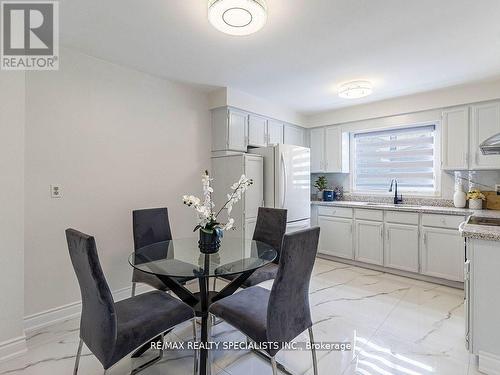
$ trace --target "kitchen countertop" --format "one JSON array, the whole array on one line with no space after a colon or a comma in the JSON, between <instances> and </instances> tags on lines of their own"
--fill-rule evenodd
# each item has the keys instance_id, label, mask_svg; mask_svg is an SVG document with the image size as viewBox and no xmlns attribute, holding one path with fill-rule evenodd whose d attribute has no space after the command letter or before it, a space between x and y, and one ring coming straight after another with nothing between
<instances>
[{"instance_id":1,"label":"kitchen countertop","mask_svg":"<svg viewBox=\"0 0 500 375\"><path fill-rule=\"evenodd\" d=\"M398 204L400 205L377 203L379 204L369 204L369 202L349 201L335 201L331 202L317 201L311 201L311 205L357 208L379 210L389 210L420 213L443 214L449 215L483 217L492 218L500 218L500 211L494 210L472 210L464 208L460 208L439 206L412 205ZM500 226L490 226L464 223L459 229L462 237L495 241L500 241Z\"/></svg>"},{"instance_id":2,"label":"kitchen countertop","mask_svg":"<svg viewBox=\"0 0 500 375\"><path fill-rule=\"evenodd\" d=\"M330 206L337 207L344 207L368 209L379 210L390 210L410 212L423 213L446 214L450 215L467 216L471 215L474 211L467 209L451 207L437 206L414 205L398 204L399 205L379 203L374 204L371 202L347 201L334 201L330 202L318 201L311 201L312 205Z\"/></svg>"}]
</instances>

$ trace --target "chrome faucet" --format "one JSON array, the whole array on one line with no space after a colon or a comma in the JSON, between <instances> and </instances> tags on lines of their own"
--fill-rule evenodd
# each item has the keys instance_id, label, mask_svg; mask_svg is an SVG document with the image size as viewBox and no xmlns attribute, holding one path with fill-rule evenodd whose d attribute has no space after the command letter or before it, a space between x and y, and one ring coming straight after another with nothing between
<instances>
[{"instance_id":1,"label":"chrome faucet","mask_svg":"<svg viewBox=\"0 0 500 375\"><path fill-rule=\"evenodd\" d=\"M399 204L403 202L403 198L401 194L398 198L398 182L396 178L395 178L391 180L390 189L389 187L389 192L392 192L393 190L393 185L394 187L394 204Z\"/></svg>"}]
</instances>

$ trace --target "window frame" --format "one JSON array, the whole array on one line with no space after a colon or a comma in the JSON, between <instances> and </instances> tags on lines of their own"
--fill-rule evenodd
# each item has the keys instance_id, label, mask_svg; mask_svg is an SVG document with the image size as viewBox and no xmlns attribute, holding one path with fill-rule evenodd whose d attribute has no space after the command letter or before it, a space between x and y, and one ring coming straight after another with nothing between
<instances>
[{"instance_id":1,"label":"window frame","mask_svg":"<svg viewBox=\"0 0 500 375\"><path fill-rule=\"evenodd\" d=\"M389 192L389 184L386 192L375 190L359 190L355 189L356 184L355 151L355 142L354 138L356 134L372 133L376 132L385 131L398 130L428 126L435 126L434 149L434 169L435 191L422 193L424 192L413 190L398 190L398 194L400 192L406 196L413 197L441 197L441 176L442 172L441 165L441 152L442 148L441 143L441 121L438 120L434 121L401 124L396 126L361 129L350 132L349 141L349 161L350 171L351 171L349 180L350 188L350 193L356 195L373 195L386 197L393 196L394 192Z\"/></svg>"}]
</instances>

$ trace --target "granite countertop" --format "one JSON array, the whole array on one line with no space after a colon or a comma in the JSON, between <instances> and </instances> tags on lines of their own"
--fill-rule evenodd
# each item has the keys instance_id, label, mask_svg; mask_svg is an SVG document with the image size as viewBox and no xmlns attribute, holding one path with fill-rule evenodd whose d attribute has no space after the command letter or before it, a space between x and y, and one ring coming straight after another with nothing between
<instances>
[{"instance_id":1,"label":"granite countertop","mask_svg":"<svg viewBox=\"0 0 500 375\"><path fill-rule=\"evenodd\" d=\"M472 210L464 208L459 208L444 206L435 206L419 205L401 204L397 205L386 203L369 204L372 202L348 201L334 201L330 202L318 201L311 201L311 205L357 208L379 210L391 210L409 212L454 215L472 217L500 218L500 211L492 210ZM459 230L462 237L495 241L500 241L500 226L494 226L471 224L466 223L460 226Z\"/></svg>"},{"instance_id":2,"label":"granite countertop","mask_svg":"<svg viewBox=\"0 0 500 375\"><path fill-rule=\"evenodd\" d=\"M483 240L500 241L500 226L479 225L475 224L470 224L466 223L459 228L462 237L464 237ZM472 216L474 217L495 218L500 219L500 211L494 210L478 210L473 212Z\"/></svg>"},{"instance_id":3,"label":"granite countertop","mask_svg":"<svg viewBox=\"0 0 500 375\"><path fill-rule=\"evenodd\" d=\"M361 208L365 209L384 210L390 210L410 212L423 213L446 214L450 215L467 216L471 215L474 211L468 209L442 206L413 205L409 204L400 204L396 205L387 203L378 203L354 201L334 201L330 202L318 201L311 201L311 205L317 205L339 207Z\"/></svg>"}]
</instances>

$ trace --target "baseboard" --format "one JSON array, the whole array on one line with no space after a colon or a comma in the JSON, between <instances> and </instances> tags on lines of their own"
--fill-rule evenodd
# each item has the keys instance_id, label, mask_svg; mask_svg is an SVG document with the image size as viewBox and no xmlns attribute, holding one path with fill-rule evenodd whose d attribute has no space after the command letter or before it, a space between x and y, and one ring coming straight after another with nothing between
<instances>
[{"instance_id":1,"label":"baseboard","mask_svg":"<svg viewBox=\"0 0 500 375\"><path fill-rule=\"evenodd\" d=\"M81 313L81 301L77 301L72 303L54 308L28 316L24 317L24 327L25 333L30 333L61 322L70 319L77 318ZM112 292L115 301L119 301L131 296L131 286L124 288ZM140 294L152 290L152 288L144 284L137 284L136 294Z\"/></svg>"},{"instance_id":2,"label":"baseboard","mask_svg":"<svg viewBox=\"0 0 500 375\"><path fill-rule=\"evenodd\" d=\"M479 350L479 363L478 367L479 371L489 375L500 375L500 356L493 354L480 351Z\"/></svg>"},{"instance_id":3,"label":"baseboard","mask_svg":"<svg viewBox=\"0 0 500 375\"><path fill-rule=\"evenodd\" d=\"M19 356L23 354L27 351L26 336L24 335L16 338L5 341L0 343L0 362Z\"/></svg>"}]
</instances>

